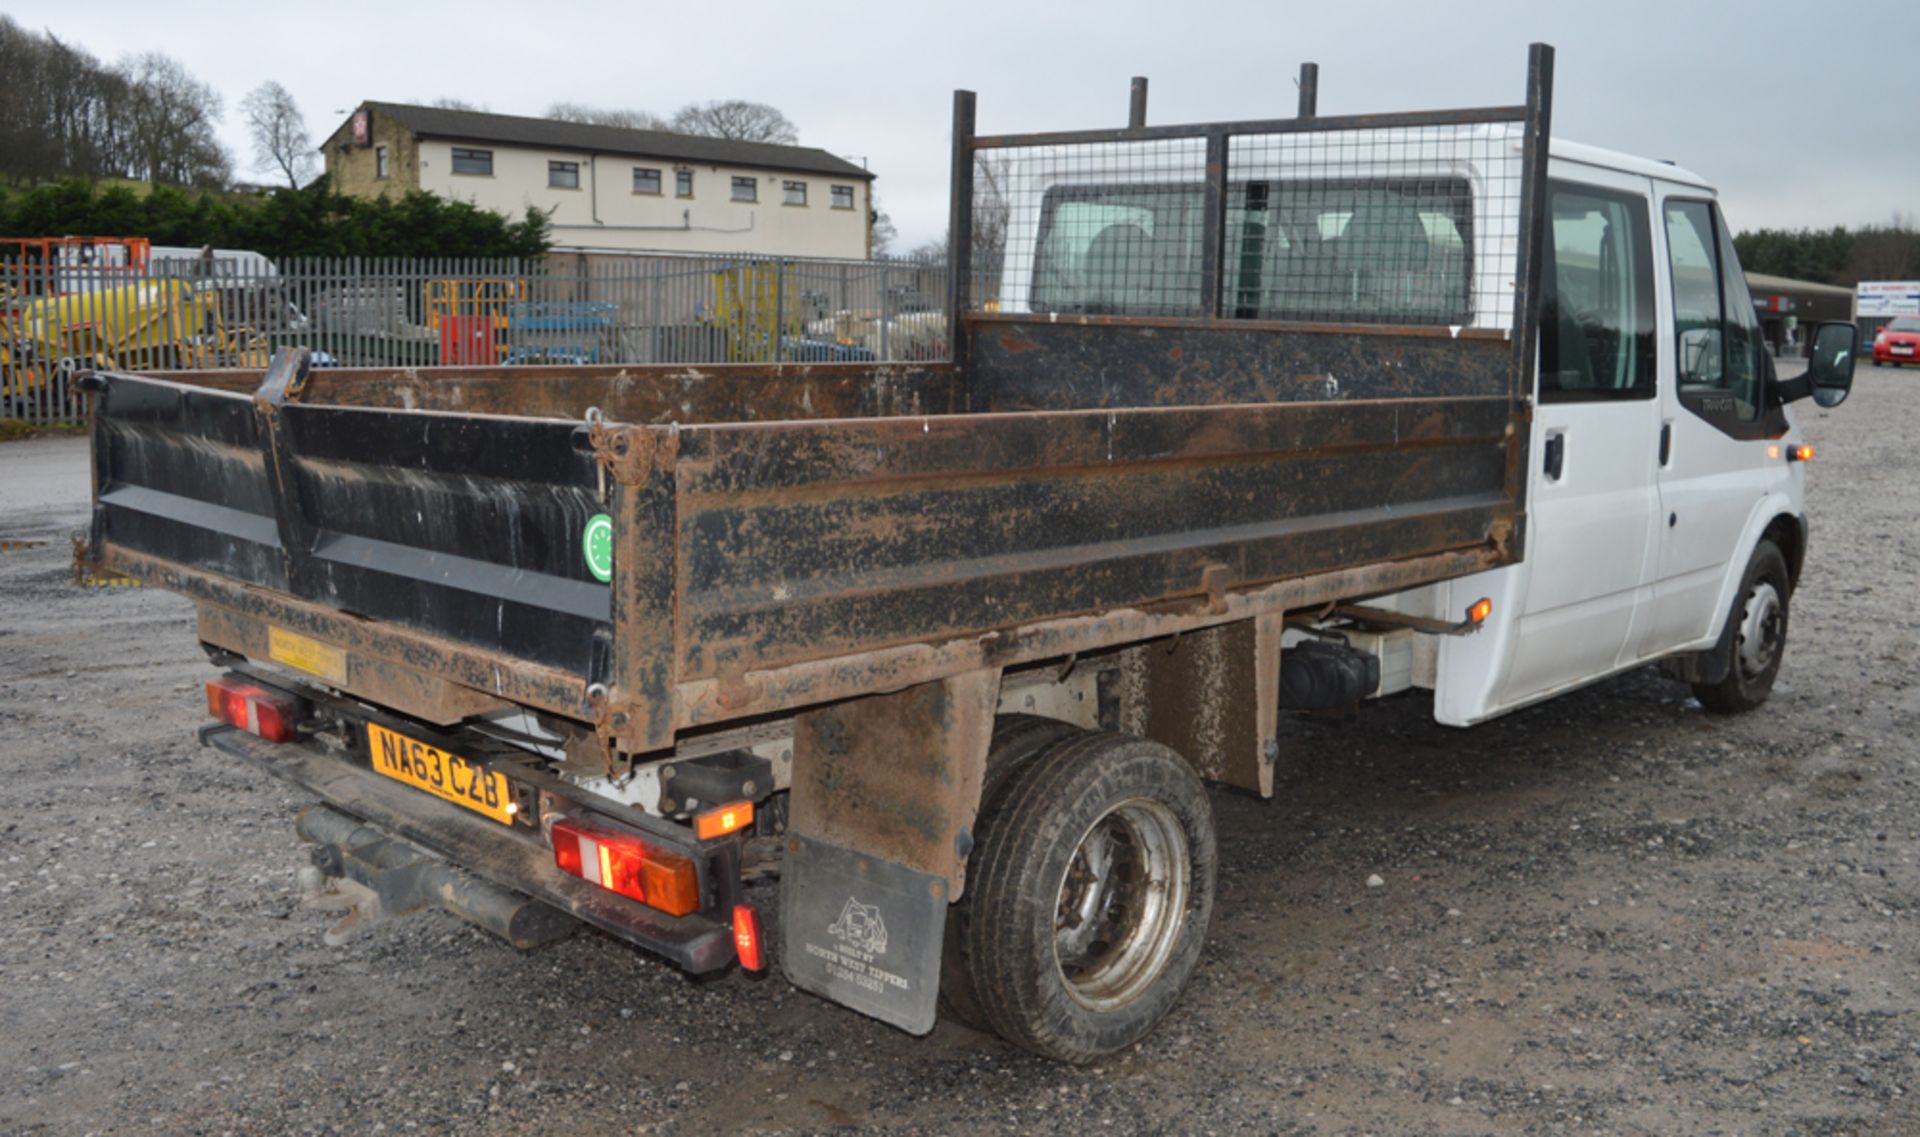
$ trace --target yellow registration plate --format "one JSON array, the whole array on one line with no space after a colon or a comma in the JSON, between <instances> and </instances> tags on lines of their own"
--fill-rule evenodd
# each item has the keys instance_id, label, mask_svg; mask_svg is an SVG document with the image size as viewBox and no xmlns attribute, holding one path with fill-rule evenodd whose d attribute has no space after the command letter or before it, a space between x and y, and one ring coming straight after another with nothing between
<instances>
[{"instance_id":1,"label":"yellow registration plate","mask_svg":"<svg viewBox=\"0 0 1920 1137\"><path fill-rule=\"evenodd\" d=\"M505 777L457 756L371 723L366 726L373 770L465 807L503 824L512 824L513 809L509 783Z\"/></svg>"}]
</instances>

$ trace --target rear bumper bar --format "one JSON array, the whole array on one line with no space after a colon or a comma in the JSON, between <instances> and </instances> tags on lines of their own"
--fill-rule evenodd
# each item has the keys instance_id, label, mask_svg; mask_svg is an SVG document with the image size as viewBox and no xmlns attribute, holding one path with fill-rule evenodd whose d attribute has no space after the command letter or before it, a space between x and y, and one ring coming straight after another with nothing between
<instances>
[{"instance_id":1,"label":"rear bumper bar","mask_svg":"<svg viewBox=\"0 0 1920 1137\"><path fill-rule=\"evenodd\" d=\"M647 908L567 874L554 865L549 847L520 830L511 829L372 772L317 742L274 743L229 726L210 726L199 732L203 744L239 758L306 791L334 809L440 857L491 883L522 893L698 974L729 966L736 959L730 925L698 914L676 918Z\"/></svg>"}]
</instances>

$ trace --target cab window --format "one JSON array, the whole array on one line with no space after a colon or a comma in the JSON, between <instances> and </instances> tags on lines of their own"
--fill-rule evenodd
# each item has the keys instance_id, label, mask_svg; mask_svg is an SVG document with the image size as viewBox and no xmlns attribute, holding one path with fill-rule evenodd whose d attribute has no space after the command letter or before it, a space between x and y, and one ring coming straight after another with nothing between
<instances>
[{"instance_id":1,"label":"cab window","mask_svg":"<svg viewBox=\"0 0 1920 1137\"><path fill-rule=\"evenodd\" d=\"M1252 180L1229 185L1223 240L1223 312L1233 318L1317 322L1447 325L1471 323L1472 193L1460 179L1432 178L1380 182ZM1033 310L1097 314L1189 316L1199 314L1203 193L1197 184L1171 183L1162 185L1066 186L1050 189L1043 204L1032 289Z\"/></svg>"},{"instance_id":2,"label":"cab window","mask_svg":"<svg viewBox=\"0 0 1920 1137\"><path fill-rule=\"evenodd\" d=\"M1540 332L1541 351L1540 390L1543 403L1649 398L1655 394L1655 367L1653 277L1647 203L1643 197L1556 183L1550 187L1551 243L1543 277L1546 286Z\"/></svg>"},{"instance_id":3,"label":"cab window","mask_svg":"<svg viewBox=\"0 0 1920 1137\"><path fill-rule=\"evenodd\" d=\"M1665 221L1674 299L1678 389L1682 403L1702 417L1752 423L1761 416L1763 363L1758 322L1729 237L1710 202L1675 199L1665 203Z\"/></svg>"}]
</instances>

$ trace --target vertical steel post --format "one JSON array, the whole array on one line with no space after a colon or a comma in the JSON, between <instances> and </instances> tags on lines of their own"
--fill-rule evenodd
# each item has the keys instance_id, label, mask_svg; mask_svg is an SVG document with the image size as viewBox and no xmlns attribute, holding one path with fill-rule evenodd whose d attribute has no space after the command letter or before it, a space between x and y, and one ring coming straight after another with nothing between
<instances>
[{"instance_id":1,"label":"vertical steel post","mask_svg":"<svg viewBox=\"0 0 1920 1137\"><path fill-rule=\"evenodd\" d=\"M1531 419L1518 413L1532 394L1538 337L1540 282L1544 245L1549 227L1547 208L1547 175L1551 117L1554 49L1544 42L1530 45L1523 141L1514 298L1514 353L1508 394L1516 410L1515 418ZM1516 430L1507 467L1507 493L1522 506L1528 471L1528 430Z\"/></svg>"},{"instance_id":2,"label":"vertical steel post","mask_svg":"<svg viewBox=\"0 0 1920 1137\"><path fill-rule=\"evenodd\" d=\"M956 369L963 373L967 362L962 323L970 293L974 164L973 142L976 118L975 93L956 89L953 104L950 212L948 236L947 333L950 356Z\"/></svg>"},{"instance_id":3,"label":"vertical steel post","mask_svg":"<svg viewBox=\"0 0 1920 1137\"><path fill-rule=\"evenodd\" d=\"M1317 116L1318 68L1317 63L1305 62L1301 65L1298 83L1298 107L1297 118L1308 119Z\"/></svg>"},{"instance_id":4,"label":"vertical steel post","mask_svg":"<svg viewBox=\"0 0 1920 1137\"><path fill-rule=\"evenodd\" d=\"M652 355L646 362L658 363L667 362L666 332L664 327L665 311L665 293L667 281L664 273L656 271L651 282Z\"/></svg>"},{"instance_id":5,"label":"vertical steel post","mask_svg":"<svg viewBox=\"0 0 1920 1137\"><path fill-rule=\"evenodd\" d=\"M774 274L772 326L770 334L770 358L777 362L784 361L785 307L787 303L786 285L789 264L782 258L775 257L772 262Z\"/></svg>"},{"instance_id":6,"label":"vertical steel post","mask_svg":"<svg viewBox=\"0 0 1920 1137\"><path fill-rule=\"evenodd\" d=\"M878 357L882 362L891 360L890 328L891 316L890 264L882 261L879 279L880 297L876 308L879 314L878 342L879 344Z\"/></svg>"},{"instance_id":7,"label":"vertical steel post","mask_svg":"<svg viewBox=\"0 0 1920 1137\"><path fill-rule=\"evenodd\" d=\"M1131 81L1129 127L1133 129L1145 128L1147 121L1148 78L1143 76L1135 76Z\"/></svg>"},{"instance_id":8,"label":"vertical steel post","mask_svg":"<svg viewBox=\"0 0 1920 1137\"><path fill-rule=\"evenodd\" d=\"M1206 318L1219 318L1222 313L1224 270L1225 217L1227 202L1229 135L1214 130L1206 136L1206 146L1201 258L1201 315Z\"/></svg>"}]
</instances>

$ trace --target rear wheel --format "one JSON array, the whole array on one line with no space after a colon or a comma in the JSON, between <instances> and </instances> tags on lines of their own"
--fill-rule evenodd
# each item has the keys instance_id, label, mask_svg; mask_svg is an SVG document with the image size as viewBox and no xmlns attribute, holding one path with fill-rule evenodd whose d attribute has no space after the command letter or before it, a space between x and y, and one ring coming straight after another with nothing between
<instances>
[{"instance_id":1,"label":"rear wheel","mask_svg":"<svg viewBox=\"0 0 1920 1137\"><path fill-rule=\"evenodd\" d=\"M965 955L979 1009L996 1034L1043 1056L1067 1062L1089 1062L1139 1041L1172 1008L1197 964L1209 924L1215 891L1216 837L1206 790L1181 756L1156 742L1117 734L1085 734L1047 747L1009 777L970 870Z\"/></svg>"},{"instance_id":2,"label":"rear wheel","mask_svg":"<svg viewBox=\"0 0 1920 1137\"><path fill-rule=\"evenodd\" d=\"M1028 714L1006 714L996 718L984 775L979 813L974 829L976 850L989 839L998 812L997 806L1009 778L1035 756L1067 737L1085 732L1066 721ZM979 1005L967 956L968 929L972 920L972 888L950 909L944 938L940 997L942 1009L948 1016L979 1030L991 1029Z\"/></svg>"},{"instance_id":3,"label":"rear wheel","mask_svg":"<svg viewBox=\"0 0 1920 1137\"><path fill-rule=\"evenodd\" d=\"M1706 710L1724 715L1754 710L1767 700L1783 658L1787 640L1791 580L1784 556L1774 543L1763 540L1756 547L1728 618L1733 621L1731 659L1726 676L1718 684L1693 683L1692 690Z\"/></svg>"}]
</instances>

